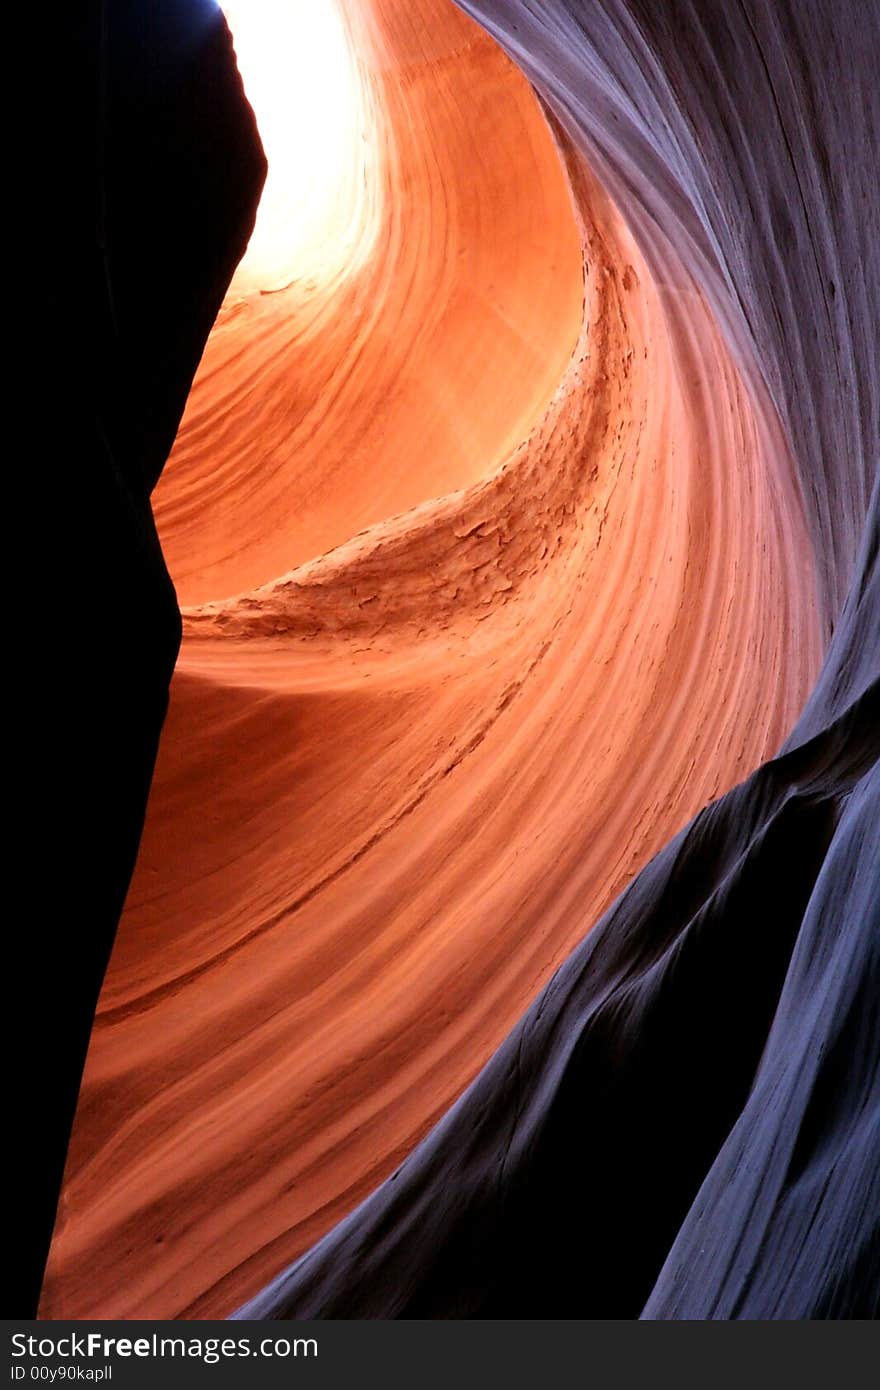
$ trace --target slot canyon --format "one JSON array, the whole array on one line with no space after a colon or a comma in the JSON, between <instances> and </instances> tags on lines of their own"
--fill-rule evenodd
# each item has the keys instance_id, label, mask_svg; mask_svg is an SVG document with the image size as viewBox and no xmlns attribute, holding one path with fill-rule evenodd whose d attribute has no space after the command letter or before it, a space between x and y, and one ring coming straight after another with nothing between
<instances>
[{"instance_id":1,"label":"slot canyon","mask_svg":"<svg viewBox=\"0 0 880 1390\"><path fill-rule=\"evenodd\" d=\"M48 85L60 112L44 169L32 248L41 320L52 325L52 407L34 406L51 472L48 548L63 600L45 678L57 707L39 736L45 930L30 929L22 1072L33 1112L20 1187L28 1222L21 1301L44 1318L857 1318L880 1314L880 86L877 0L271 0L190 0L104 0L65 18ZM58 1057L40 1061L48 1017Z\"/></svg>"}]
</instances>

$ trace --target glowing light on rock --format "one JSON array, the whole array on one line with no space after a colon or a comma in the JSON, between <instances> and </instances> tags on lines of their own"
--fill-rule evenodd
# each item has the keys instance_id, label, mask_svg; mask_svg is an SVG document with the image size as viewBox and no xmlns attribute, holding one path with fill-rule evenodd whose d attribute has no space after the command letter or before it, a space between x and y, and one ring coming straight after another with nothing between
<instances>
[{"instance_id":1,"label":"glowing light on rock","mask_svg":"<svg viewBox=\"0 0 880 1390\"><path fill-rule=\"evenodd\" d=\"M278 288L296 278L329 278L341 267L361 233L366 140L365 100L344 17L336 0L230 0L222 6L232 32L238 64L248 99L254 109L269 166L254 233L233 283L237 290Z\"/></svg>"}]
</instances>

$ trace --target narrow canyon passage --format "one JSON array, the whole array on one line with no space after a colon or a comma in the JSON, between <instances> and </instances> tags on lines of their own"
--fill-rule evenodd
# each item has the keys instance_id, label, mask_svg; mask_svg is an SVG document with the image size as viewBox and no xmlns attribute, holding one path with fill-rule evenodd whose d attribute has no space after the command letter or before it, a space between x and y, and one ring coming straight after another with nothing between
<instances>
[{"instance_id":1,"label":"narrow canyon passage","mask_svg":"<svg viewBox=\"0 0 880 1390\"><path fill-rule=\"evenodd\" d=\"M336 211L345 257L324 245L303 276L243 263L220 312L153 507L184 617L184 634L137 867L98 1008L41 1312L47 1318L227 1316L345 1216L400 1164L479 1072L553 973L636 874L698 812L778 753L818 674L823 647L811 540L790 445L766 387L735 352L688 260L658 226L649 256L575 144L499 45L448 0L339 0L357 86L357 164Z\"/></svg>"}]
</instances>

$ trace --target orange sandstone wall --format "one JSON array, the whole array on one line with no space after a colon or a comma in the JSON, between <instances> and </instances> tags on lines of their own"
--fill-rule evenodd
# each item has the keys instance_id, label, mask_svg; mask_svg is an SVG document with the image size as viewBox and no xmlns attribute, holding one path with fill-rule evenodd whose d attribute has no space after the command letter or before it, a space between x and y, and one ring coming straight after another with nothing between
<instances>
[{"instance_id":1,"label":"orange sandstone wall","mask_svg":"<svg viewBox=\"0 0 880 1390\"><path fill-rule=\"evenodd\" d=\"M359 209L363 253L330 274L263 293L234 285L209 342L176 446L154 498L159 533L184 611L184 638L139 861L96 1019L42 1311L54 1317L219 1316L239 1306L387 1176L476 1074L559 963L633 875L698 810L773 754L796 718L818 668L820 647L807 533L782 434L767 399L743 381L702 296L670 246L659 240L650 272L621 218L500 49L446 0L345 0L367 112L375 188Z\"/></svg>"}]
</instances>

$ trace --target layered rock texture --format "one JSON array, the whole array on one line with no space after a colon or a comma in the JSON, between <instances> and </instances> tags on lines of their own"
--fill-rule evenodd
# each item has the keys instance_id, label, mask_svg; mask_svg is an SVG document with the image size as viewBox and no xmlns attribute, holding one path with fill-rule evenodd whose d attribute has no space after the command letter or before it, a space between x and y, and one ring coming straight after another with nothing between
<instances>
[{"instance_id":1,"label":"layered rock texture","mask_svg":"<svg viewBox=\"0 0 880 1390\"><path fill-rule=\"evenodd\" d=\"M826 1L522 0L338 0L351 74L352 153L322 232L297 270L258 225L207 344L152 510L183 613L183 636L137 864L97 1008L41 1309L45 1316L469 1317L790 1318L876 1316L880 1285L880 774L878 517L880 230L879 7ZM105 896L76 909L100 948L66 996L80 1053L134 851L173 652L176 620L148 505L213 315L246 240L263 164L221 22L193 4L157 7L211 40L193 55L179 123L188 138L173 150L161 117L130 91L109 103L113 148L153 141L143 221L116 223L113 311L138 353L123 390L114 349L107 450L125 484L125 511L143 540L143 573L128 584L133 544L106 507L94 558L118 647L100 649L94 734L108 767L100 857L82 858ZM116 61L156 95L156 34L132 33ZM81 1062L72 1058L52 1143L57 1165Z\"/></svg>"}]
</instances>

